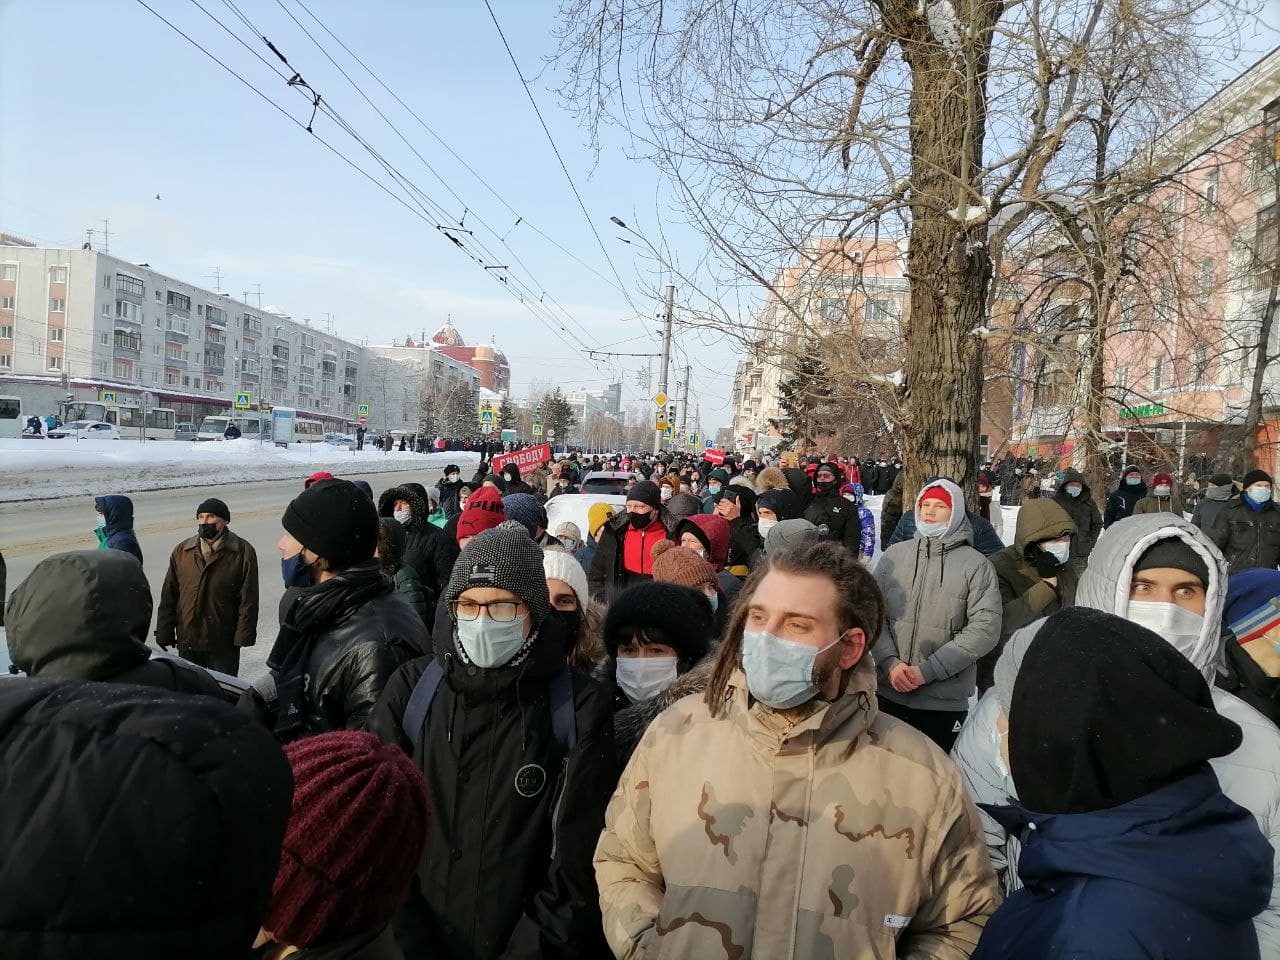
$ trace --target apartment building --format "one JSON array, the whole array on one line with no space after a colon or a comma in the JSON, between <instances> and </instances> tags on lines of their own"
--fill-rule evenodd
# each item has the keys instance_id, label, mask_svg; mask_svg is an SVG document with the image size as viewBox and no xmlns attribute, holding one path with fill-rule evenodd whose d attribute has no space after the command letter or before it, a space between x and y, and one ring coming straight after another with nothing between
<instances>
[{"instance_id":1,"label":"apartment building","mask_svg":"<svg viewBox=\"0 0 1280 960\"><path fill-rule=\"evenodd\" d=\"M181 421L229 409L237 392L250 392L254 405L287 406L337 427L355 422L361 382L362 347L305 321L296 321L274 309L263 309L100 251L41 248L7 235L0 247L0 391L38 397L41 404L55 394L95 400L109 390L127 405L149 392L157 406L172 407Z\"/></svg>"},{"instance_id":2,"label":"apartment building","mask_svg":"<svg viewBox=\"0 0 1280 960\"><path fill-rule=\"evenodd\" d=\"M448 355L434 342L421 343L407 337L406 342L367 346L365 383L371 408L371 424L381 430L435 435L441 433L456 435L478 432L477 402L482 383L482 372L470 364Z\"/></svg>"}]
</instances>

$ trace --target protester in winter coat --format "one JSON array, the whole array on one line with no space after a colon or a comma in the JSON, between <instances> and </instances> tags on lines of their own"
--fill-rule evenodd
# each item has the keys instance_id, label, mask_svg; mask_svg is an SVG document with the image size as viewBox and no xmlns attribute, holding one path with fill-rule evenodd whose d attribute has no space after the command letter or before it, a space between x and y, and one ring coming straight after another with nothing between
<instances>
[{"instance_id":1,"label":"protester in winter coat","mask_svg":"<svg viewBox=\"0 0 1280 960\"><path fill-rule=\"evenodd\" d=\"M626 511L613 517L601 529L588 574L592 597L608 604L617 591L636 582L651 579L652 545L667 536L658 486L649 481L639 481L627 492Z\"/></svg>"},{"instance_id":2,"label":"protester in winter coat","mask_svg":"<svg viewBox=\"0 0 1280 960\"><path fill-rule=\"evenodd\" d=\"M1192 515L1191 522L1204 531L1209 532L1218 513L1236 493L1232 478L1227 474L1215 474L1208 479L1203 495L1195 505Z\"/></svg>"},{"instance_id":3,"label":"protester in winter coat","mask_svg":"<svg viewBox=\"0 0 1280 960\"><path fill-rule=\"evenodd\" d=\"M451 519L459 514L462 508L459 499L463 485L460 468L455 464L449 464L444 467L443 475L439 483L439 488L441 496L440 501L441 508L447 518Z\"/></svg>"},{"instance_id":4,"label":"protester in winter coat","mask_svg":"<svg viewBox=\"0 0 1280 960\"><path fill-rule=\"evenodd\" d=\"M436 542L444 534L430 522L430 509L424 488L414 483L391 488L383 492L378 502L378 514L383 517L391 517L397 520L404 530L406 541L402 562L413 567L427 595L428 606L433 606L441 588L435 561Z\"/></svg>"},{"instance_id":5,"label":"protester in winter coat","mask_svg":"<svg viewBox=\"0 0 1280 960\"><path fill-rule=\"evenodd\" d=\"M98 549L115 549L131 554L141 564L143 560L142 552L134 531L134 507L130 498L123 495L108 495L95 498L95 509L98 514L96 532L99 544Z\"/></svg>"},{"instance_id":6,"label":"protester in winter coat","mask_svg":"<svg viewBox=\"0 0 1280 960\"><path fill-rule=\"evenodd\" d=\"M860 537L859 556L864 563L869 563L875 554L875 521L871 511L864 505L864 491L860 483L847 483L841 490L842 497L847 501L853 504L857 511L860 529Z\"/></svg>"},{"instance_id":7,"label":"protester in winter coat","mask_svg":"<svg viewBox=\"0 0 1280 960\"><path fill-rule=\"evenodd\" d=\"M990 523L971 511L967 516L972 531L973 547L985 556L990 557L1003 550L1007 547L998 536ZM904 542L909 542L915 537L916 519L914 510L909 510L901 515L887 540L887 545L891 546Z\"/></svg>"},{"instance_id":8,"label":"protester in winter coat","mask_svg":"<svg viewBox=\"0 0 1280 960\"><path fill-rule=\"evenodd\" d=\"M528 532L534 543L540 547L558 546L558 540L547 531L548 517L543 502L532 494L519 493L509 494L503 496L503 508L506 519L514 520L522 525Z\"/></svg>"},{"instance_id":9,"label":"protester in winter coat","mask_svg":"<svg viewBox=\"0 0 1280 960\"><path fill-rule=\"evenodd\" d=\"M1133 514L1164 512L1182 516L1186 513L1185 505L1177 488L1172 474L1165 472L1158 472L1154 475L1152 486L1149 493L1134 505Z\"/></svg>"},{"instance_id":10,"label":"protester in winter coat","mask_svg":"<svg viewBox=\"0 0 1280 960\"><path fill-rule=\"evenodd\" d=\"M713 512L728 521L730 528L730 537L725 569L734 576L744 580L749 573L750 558L762 548L762 539L758 533L756 513L756 496L753 491L737 483L736 479L720 494Z\"/></svg>"},{"instance_id":11,"label":"protester in winter coat","mask_svg":"<svg viewBox=\"0 0 1280 960\"><path fill-rule=\"evenodd\" d=\"M285 749L294 780L293 800L269 906L256 945L255 960L400 960L390 923L405 897L423 851L430 817L428 797L422 775L402 751L365 732L329 732L295 742Z\"/></svg>"},{"instance_id":12,"label":"protester in winter coat","mask_svg":"<svg viewBox=\"0 0 1280 960\"><path fill-rule=\"evenodd\" d=\"M1169 514L1150 514L1122 520L1100 538L1077 587L1076 605L1124 616L1162 636L1211 682L1224 658L1222 616L1227 580L1226 564L1210 540L1189 522ZM1226 796L1253 813L1267 838L1280 854L1280 732L1261 715L1233 694L1215 686L1211 693L1218 713L1239 725L1244 736L1241 746L1230 755L1210 762ZM1001 728L1007 725L1014 684L1028 649L1035 641L1041 623L1033 624L1012 635L996 667L994 686L980 700L952 752L976 803L1003 804L1007 796L1016 796L995 748ZM1018 837L984 814L983 823L989 855L1006 889L1017 889ZM1270 905L1255 923L1264 957L1280 956L1280 883L1273 888Z\"/></svg>"},{"instance_id":13,"label":"protester in winter coat","mask_svg":"<svg viewBox=\"0 0 1280 960\"><path fill-rule=\"evenodd\" d=\"M429 617L433 617L433 611L429 604L429 600L415 569L402 561L406 540L403 528L396 519L380 517L376 554L381 572L392 578L396 589L427 624Z\"/></svg>"},{"instance_id":14,"label":"protester in winter coat","mask_svg":"<svg viewBox=\"0 0 1280 960\"><path fill-rule=\"evenodd\" d=\"M727 602L732 603L740 592L742 581L727 570L727 566L732 530L729 523L722 517L714 514L690 517L677 525L670 535L672 542L694 552L710 563L717 574L717 582Z\"/></svg>"},{"instance_id":15,"label":"protester in winter coat","mask_svg":"<svg viewBox=\"0 0 1280 960\"><path fill-rule=\"evenodd\" d=\"M1231 633L1225 644L1226 663L1220 666L1219 686L1240 698L1280 728L1280 571L1255 568L1230 575L1223 613L1223 624Z\"/></svg>"},{"instance_id":16,"label":"protester in winter coat","mask_svg":"<svg viewBox=\"0 0 1280 960\"><path fill-rule=\"evenodd\" d=\"M1101 514L1094 500L1089 486L1080 472L1074 469L1069 469L1064 472L1053 499L1068 515L1074 523L1077 531L1071 540L1072 559L1087 560L1103 529Z\"/></svg>"},{"instance_id":17,"label":"protester in winter coat","mask_svg":"<svg viewBox=\"0 0 1280 960\"><path fill-rule=\"evenodd\" d=\"M586 540L574 553L574 557L581 565L586 573L590 571L593 560L604 525L609 520L615 515L616 511L612 505L605 503L598 502L592 504L588 509L588 532Z\"/></svg>"},{"instance_id":18,"label":"protester in winter coat","mask_svg":"<svg viewBox=\"0 0 1280 960\"><path fill-rule=\"evenodd\" d=\"M869 573L843 548L827 540L771 555L768 571L752 575L722 644L704 698L684 697L648 726L611 801L595 858L607 939L618 958L736 955L759 957L967 957L996 902L994 878L982 853L978 820L957 773L918 732L878 712L874 701L875 672L867 647L884 618L883 601Z\"/></svg>"},{"instance_id":19,"label":"protester in winter coat","mask_svg":"<svg viewBox=\"0 0 1280 960\"><path fill-rule=\"evenodd\" d=\"M5 618L10 663L30 677L103 681L157 687L176 692L222 697L219 685L203 668L173 656L152 656L145 640L151 623L152 599L147 579L140 565L121 551L78 551L53 555L40 562L9 597Z\"/></svg>"},{"instance_id":20,"label":"protester in winter coat","mask_svg":"<svg viewBox=\"0 0 1280 960\"><path fill-rule=\"evenodd\" d=\"M1276 569L1280 564L1280 511L1273 500L1273 479L1264 471L1255 469L1246 473L1242 485L1243 493L1238 499L1230 501L1219 510L1209 531L1209 536L1223 553L1233 573L1252 568Z\"/></svg>"},{"instance_id":21,"label":"protester in winter coat","mask_svg":"<svg viewBox=\"0 0 1280 960\"><path fill-rule=\"evenodd\" d=\"M581 531L577 524L571 521L566 521L557 525L553 533L559 548L570 554L575 553L583 544Z\"/></svg>"},{"instance_id":22,"label":"protester in winter coat","mask_svg":"<svg viewBox=\"0 0 1280 960\"><path fill-rule=\"evenodd\" d=\"M0 818L0 952L7 958L99 960L225 960L247 956L267 906L289 810L292 787L288 763L268 731L232 706L206 697L176 697L166 690L69 680L0 681L0 767L4 772L4 816Z\"/></svg>"},{"instance_id":23,"label":"protester in winter coat","mask_svg":"<svg viewBox=\"0 0 1280 960\"><path fill-rule=\"evenodd\" d=\"M990 524L997 538L1004 540L1004 528L1002 510L998 501L993 505L993 494L994 478L988 470L980 470L977 475L976 486L978 497L976 514Z\"/></svg>"},{"instance_id":24,"label":"protester in winter coat","mask_svg":"<svg viewBox=\"0 0 1280 960\"><path fill-rule=\"evenodd\" d=\"M861 543L861 528L857 508L851 505L839 494L843 483L843 473L837 464L823 462L814 473L814 494L801 515L817 527L821 538L828 539L841 544L855 556L859 555Z\"/></svg>"},{"instance_id":25,"label":"protester in winter coat","mask_svg":"<svg viewBox=\"0 0 1280 960\"><path fill-rule=\"evenodd\" d=\"M517 494L539 494L539 489L522 480L519 466L514 463L509 463L502 468L501 474L505 483L504 495Z\"/></svg>"},{"instance_id":26,"label":"protester in winter coat","mask_svg":"<svg viewBox=\"0 0 1280 960\"><path fill-rule=\"evenodd\" d=\"M1055 499L1039 498L1025 503L1019 511L1014 545L991 557L990 561L998 578L1003 606L1000 642L978 661L977 687L980 694L992 686L995 667L1005 643L1014 632L1059 610L1073 606L1077 584L1084 567L1083 561L1072 559L1071 550L1078 528Z\"/></svg>"},{"instance_id":27,"label":"protester in winter coat","mask_svg":"<svg viewBox=\"0 0 1280 960\"><path fill-rule=\"evenodd\" d=\"M1201 960L1208 957L1257 958L1260 954L1251 919L1266 906L1272 885L1272 851L1251 813L1226 798L1207 762L1231 754L1241 743L1240 727L1217 713L1204 677L1159 636L1122 618L1085 608L1050 616L1025 658L1014 688L1008 738L1009 765L1022 802L990 810L998 820L1027 838L1018 870L1025 887L1011 895L988 922L974 957L980 960L1041 960L1046 956L1103 956L1117 960Z\"/></svg>"},{"instance_id":28,"label":"protester in winter coat","mask_svg":"<svg viewBox=\"0 0 1280 960\"><path fill-rule=\"evenodd\" d=\"M621 591L607 609L603 635L607 656L594 675L615 687L615 739L620 767L625 766L647 725L659 711L654 709L672 683L702 661L707 654L714 634L714 615L705 593L694 588L670 583L640 583ZM683 550L667 543L666 554Z\"/></svg>"},{"instance_id":29,"label":"protester in winter coat","mask_svg":"<svg viewBox=\"0 0 1280 960\"><path fill-rule=\"evenodd\" d=\"M230 512L225 502L209 497L196 510L197 534L179 543L172 553L160 596L155 635L157 645L164 649L175 646L182 657L203 667L234 676L238 674L241 648L253 646L256 640L259 583L257 557L253 546L229 529Z\"/></svg>"},{"instance_id":30,"label":"protester in winter coat","mask_svg":"<svg viewBox=\"0 0 1280 960\"><path fill-rule=\"evenodd\" d=\"M665 524L672 528L682 520L700 514L702 510L702 502L697 496L687 493L677 493L665 505Z\"/></svg>"},{"instance_id":31,"label":"protester in winter coat","mask_svg":"<svg viewBox=\"0 0 1280 960\"><path fill-rule=\"evenodd\" d=\"M1129 465L1124 468L1117 489L1108 496L1105 506L1103 523L1104 529L1118 521L1132 515L1138 502L1147 496L1147 487L1143 480L1140 468L1135 465Z\"/></svg>"},{"instance_id":32,"label":"protester in winter coat","mask_svg":"<svg viewBox=\"0 0 1280 960\"><path fill-rule=\"evenodd\" d=\"M543 566L551 605L563 623L565 638L565 653L569 667L590 674L604 658L605 652L602 637L604 609L590 599L585 571L577 561L566 551L546 549L543 554Z\"/></svg>"},{"instance_id":33,"label":"protester in winter coat","mask_svg":"<svg viewBox=\"0 0 1280 960\"><path fill-rule=\"evenodd\" d=\"M253 688L270 709L273 729L283 741L330 730L361 729L388 680L400 665L430 649L427 626L374 559L379 525L374 507L349 482L335 479L317 483L289 503L282 521L285 532L278 543L285 569L300 564L310 569L315 585L302 591L288 609L266 664L271 669L267 680Z\"/></svg>"},{"instance_id":34,"label":"protester in winter coat","mask_svg":"<svg viewBox=\"0 0 1280 960\"><path fill-rule=\"evenodd\" d=\"M710 471L707 475L706 484L702 498L702 513L709 514L713 512L719 495L729 484L730 476L727 470L719 467Z\"/></svg>"},{"instance_id":35,"label":"protester in winter coat","mask_svg":"<svg viewBox=\"0 0 1280 960\"><path fill-rule=\"evenodd\" d=\"M437 486L427 487L427 498L429 510L428 519L429 523L438 529L442 529L446 526L448 519L445 515L440 505L441 494ZM360 482L352 481L358 486Z\"/></svg>"},{"instance_id":36,"label":"protester in winter coat","mask_svg":"<svg viewBox=\"0 0 1280 960\"><path fill-rule=\"evenodd\" d=\"M776 467L766 467L758 472L755 481L757 495L763 495L766 491L775 490L790 491L790 486L782 470Z\"/></svg>"},{"instance_id":37,"label":"protester in winter coat","mask_svg":"<svg viewBox=\"0 0 1280 960\"><path fill-rule=\"evenodd\" d=\"M598 895L589 859L617 773L608 690L566 665L563 623L550 605L541 552L523 532L495 529L472 537L461 554L437 614L433 656L408 663L394 676L370 720L369 730L409 753L424 776L437 811L411 894L394 927L405 956L486 960L501 956L592 957L602 955Z\"/></svg>"},{"instance_id":38,"label":"protester in winter coat","mask_svg":"<svg viewBox=\"0 0 1280 960\"><path fill-rule=\"evenodd\" d=\"M719 576L710 563L696 552L667 540L653 546L653 582L674 584L691 588L704 595L711 606L714 621L712 635L713 644L723 634L732 602L721 587Z\"/></svg>"},{"instance_id":39,"label":"protester in winter coat","mask_svg":"<svg viewBox=\"0 0 1280 960\"><path fill-rule=\"evenodd\" d=\"M874 575L884 593L888 618L872 649L880 679L878 694L882 710L916 727L945 750L949 750L967 714L969 697L976 691L976 662L995 647L1000 638L1002 605L998 578L989 560L971 546L973 535L961 488L947 479L936 480L922 490L915 503L920 518L913 541L892 545L881 556Z\"/></svg>"}]
</instances>

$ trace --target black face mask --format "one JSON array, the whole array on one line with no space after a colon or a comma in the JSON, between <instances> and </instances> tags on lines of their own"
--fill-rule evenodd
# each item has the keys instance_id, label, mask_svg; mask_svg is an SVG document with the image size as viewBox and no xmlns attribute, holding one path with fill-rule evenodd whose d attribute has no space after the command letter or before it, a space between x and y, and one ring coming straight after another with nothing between
<instances>
[{"instance_id":1,"label":"black face mask","mask_svg":"<svg viewBox=\"0 0 1280 960\"><path fill-rule=\"evenodd\" d=\"M211 523L198 524L198 531L200 538L209 541L216 540L220 534L218 525Z\"/></svg>"},{"instance_id":2,"label":"black face mask","mask_svg":"<svg viewBox=\"0 0 1280 960\"><path fill-rule=\"evenodd\" d=\"M838 488L839 481L835 479L829 479L827 480L815 480L815 485L818 490L822 492L833 492Z\"/></svg>"},{"instance_id":3,"label":"black face mask","mask_svg":"<svg viewBox=\"0 0 1280 960\"><path fill-rule=\"evenodd\" d=\"M636 529L643 529L649 526L653 519L653 513L647 513L643 514L634 512L628 512L629 521L631 526Z\"/></svg>"}]
</instances>

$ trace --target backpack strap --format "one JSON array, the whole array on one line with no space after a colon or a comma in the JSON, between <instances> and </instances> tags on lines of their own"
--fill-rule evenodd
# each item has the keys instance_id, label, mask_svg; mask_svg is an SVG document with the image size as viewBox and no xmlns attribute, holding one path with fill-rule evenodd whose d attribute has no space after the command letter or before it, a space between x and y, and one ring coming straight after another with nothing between
<instances>
[{"instance_id":1,"label":"backpack strap","mask_svg":"<svg viewBox=\"0 0 1280 960\"><path fill-rule=\"evenodd\" d=\"M552 677L550 685L551 718L553 738L563 751L567 754L577 743L576 715L574 707L571 671L567 666Z\"/></svg>"},{"instance_id":2,"label":"backpack strap","mask_svg":"<svg viewBox=\"0 0 1280 960\"><path fill-rule=\"evenodd\" d=\"M444 675L443 667L433 658L415 685L402 718L402 729L414 748L418 745L430 709Z\"/></svg>"}]
</instances>

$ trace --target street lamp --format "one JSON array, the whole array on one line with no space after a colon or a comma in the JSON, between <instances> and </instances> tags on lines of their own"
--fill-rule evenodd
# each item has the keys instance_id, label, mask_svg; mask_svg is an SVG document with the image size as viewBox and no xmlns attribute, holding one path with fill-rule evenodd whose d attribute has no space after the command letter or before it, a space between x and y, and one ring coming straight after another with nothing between
<instances>
[{"instance_id":1,"label":"street lamp","mask_svg":"<svg viewBox=\"0 0 1280 960\"><path fill-rule=\"evenodd\" d=\"M629 229L627 225L623 220L616 216L611 216L610 218L611 222L622 229L626 230Z\"/></svg>"}]
</instances>

